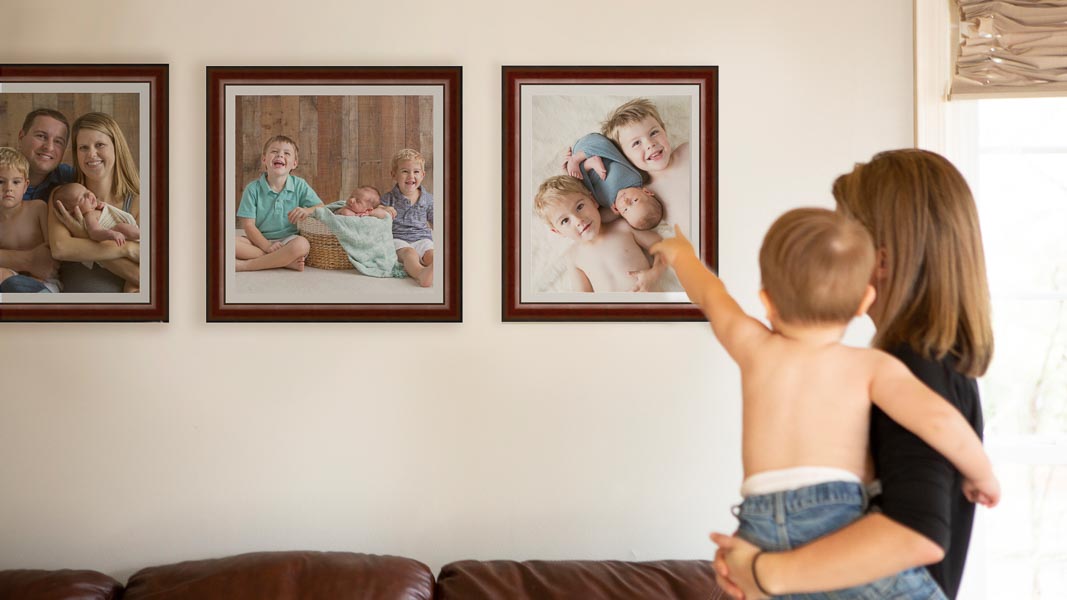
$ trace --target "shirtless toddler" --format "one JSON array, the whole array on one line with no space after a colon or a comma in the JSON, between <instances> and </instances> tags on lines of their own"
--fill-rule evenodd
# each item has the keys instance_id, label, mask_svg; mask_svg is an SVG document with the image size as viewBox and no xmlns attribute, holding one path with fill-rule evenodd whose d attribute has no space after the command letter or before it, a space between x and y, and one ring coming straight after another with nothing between
<instances>
[{"instance_id":1,"label":"shirtless toddler","mask_svg":"<svg viewBox=\"0 0 1067 600\"><path fill-rule=\"evenodd\" d=\"M47 251L47 204L43 202L24 202L23 197L28 185L28 163L21 153L11 148L0 148L0 259L8 255L7 250L12 255L26 251ZM20 278L32 284L34 290L60 292L59 283L55 276L54 262L47 278L39 279L27 270L22 270L13 263L3 264L7 260L0 262L0 283L12 278L9 285Z\"/></svg>"},{"instance_id":2,"label":"shirtless toddler","mask_svg":"<svg viewBox=\"0 0 1067 600\"><path fill-rule=\"evenodd\" d=\"M720 342L741 369L743 410L742 457L744 476L738 535L766 551L789 549L840 528L863 515L867 506L864 485L873 479L868 443L871 402L943 455L964 476L963 490L968 499L992 506L999 501L1000 489L976 432L953 405L921 383L899 360L878 349L845 347L840 342L850 319L866 312L876 297L870 280L874 267L874 248L866 229L843 216L824 209L796 209L781 216L767 233L759 255L763 288L760 294L771 328L745 314L717 277L703 265L676 225L677 236L654 246L651 251L673 267L691 300L703 310ZM927 571L919 567L864 586L834 592L839 598L898 597L944 598ZM753 561L753 575L758 581L757 562Z\"/></svg>"}]
</instances>

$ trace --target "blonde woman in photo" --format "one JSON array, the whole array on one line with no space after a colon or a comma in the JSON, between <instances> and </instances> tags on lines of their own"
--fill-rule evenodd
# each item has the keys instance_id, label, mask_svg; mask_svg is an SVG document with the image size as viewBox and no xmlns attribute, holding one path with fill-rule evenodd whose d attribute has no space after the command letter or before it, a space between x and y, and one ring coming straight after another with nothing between
<instances>
[{"instance_id":1,"label":"blonde woman in photo","mask_svg":"<svg viewBox=\"0 0 1067 600\"><path fill-rule=\"evenodd\" d=\"M120 245L110 242L99 243L89 239L84 223L53 198L49 215L49 238L53 257L62 262L60 276L65 292L110 292L135 291L139 288L139 272L140 246L138 242L130 242ZM130 214L140 223L140 181L138 171L124 135L114 118L104 113L94 112L82 115L72 125L71 132L75 161L75 180L86 187L102 202ZM84 267L83 262L96 263L93 268Z\"/></svg>"}]
</instances>

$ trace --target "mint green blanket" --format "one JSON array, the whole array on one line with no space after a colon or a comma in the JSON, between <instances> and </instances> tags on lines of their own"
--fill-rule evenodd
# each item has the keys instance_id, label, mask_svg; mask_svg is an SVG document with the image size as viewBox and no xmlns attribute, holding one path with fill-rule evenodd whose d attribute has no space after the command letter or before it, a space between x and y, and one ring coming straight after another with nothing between
<instances>
[{"instance_id":1,"label":"mint green blanket","mask_svg":"<svg viewBox=\"0 0 1067 600\"><path fill-rule=\"evenodd\" d=\"M373 217L339 217L332 212L344 207L345 201L338 201L323 207L316 208L312 215L323 223L335 234L353 266L362 274L375 277L386 277L403 278L407 275L402 265L398 262L392 236L392 218L380 219Z\"/></svg>"}]
</instances>

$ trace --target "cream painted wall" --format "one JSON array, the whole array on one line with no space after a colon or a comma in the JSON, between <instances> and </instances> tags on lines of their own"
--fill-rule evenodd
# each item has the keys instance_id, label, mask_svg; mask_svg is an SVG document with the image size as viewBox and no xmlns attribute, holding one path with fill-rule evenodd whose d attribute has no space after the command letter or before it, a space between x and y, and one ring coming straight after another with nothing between
<instances>
[{"instance_id":1,"label":"cream painted wall","mask_svg":"<svg viewBox=\"0 0 1067 600\"><path fill-rule=\"evenodd\" d=\"M738 373L704 324L504 324L500 322L500 66L506 64L708 64L720 67L720 248L722 276L749 310L758 309L756 253L764 230L780 211L801 204L831 205L831 179L880 149L910 145L912 128L911 3L844 0L775 3L773 18L768 3L685 0L664 15L632 0L609 5L542 0L523 13L498 2L223 2L203 0L163 3L129 0L48 7L46 22L35 21L39 2L16 0L5 4L6 27L0 41L4 62L155 62L171 64L171 324L0 324L0 568L93 568L123 579L141 566L267 549L334 549L406 555L438 567L460 558L629 559L710 557L706 531L730 529L740 478ZM464 319L463 325L283 324L205 324L205 65L463 65ZM356 379L343 365L354 352L382 356L375 380ZM101 372L102 363L122 365L122 383Z\"/></svg>"}]
</instances>

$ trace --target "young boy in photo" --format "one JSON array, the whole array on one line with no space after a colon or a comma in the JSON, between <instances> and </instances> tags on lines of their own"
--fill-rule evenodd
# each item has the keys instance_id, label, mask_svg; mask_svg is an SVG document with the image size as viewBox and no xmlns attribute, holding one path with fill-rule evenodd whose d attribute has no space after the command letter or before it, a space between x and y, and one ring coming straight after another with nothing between
<instances>
[{"instance_id":1,"label":"young boy in photo","mask_svg":"<svg viewBox=\"0 0 1067 600\"><path fill-rule=\"evenodd\" d=\"M875 266L875 250L865 227L829 210L812 208L791 210L780 217L766 234L760 253L762 288L760 294L771 328L745 314L718 277L706 268L676 225L677 236L654 246L652 251L673 267L691 300L704 312L723 347L740 367L742 380L742 456L744 476L737 535L767 551L788 550L830 533L863 516L866 511L866 484L875 478L868 443L872 403L953 463L965 479L962 488L967 499L993 507L999 501L1000 487L977 434L957 408L919 381L902 362L880 349L845 347L840 341L851 318L864 314L876 299L870 282ZM833 598L945 598L926 568L913 568L869 584L835 591ZM751 566L758 583L758 554Z\"/></svg>"},{"instance_id":2,"label":"young boy in photo","mask_svg":"<svg viewBox=\"0 0 1067 600\"><path fill-rule=\"evenodd\" d=\"M43 245L47 247L47 204L43 202L23 202L23 196L29 183L29 164L25 157L18 151L12 148L2 147L0 151L0 250L22 251L35 249ZM0 283L15 278L24 279L24 284L19 285L20 290L39 292L60 292L58 279L52 278L42 280L34 278L28 273L20 273L9 265L0 264Z\"/></svg>"},{"instance_id":3,"label":"young boy in photo","mask_svg":"<svg viewBox=\"0 0 1067 600\"><path fill-rule=\"evenodd\" d=\"M283 268L302 271L310 246L309 242L299 234L296 224L307 218L323 202L304 179L291 174L298 165L299 150L295 141L285 135L276 135L266 141L261 158L263 174L244 188L237 212L238 221L245 234L236 238L236 271L244 271Z\"/></svg>"},{"instance_id":4,"label":"young boy in photo","mask_svg":"<svg viewBox=\"0 0 1067 600\"><path fill-rule=\"evenodd\" d=\"M648 174L649 178L647 186L663 204L663 218L673 225L680 225L683 231L689 231L692 196L690 157L688 141L672 148L666 128L655 105L647 99L639 98L625 103L614 110L602 126L601 133L615 143L634 167Z\"/></svg>"},{"instance_id":5,"label":"young boy in photo","mask_svg":"<svg viewBox=\"0 0 1067 600\"><path fill-rule=\"evenodd\" d=\"M434 249L432 227L434 216L434 203L432 195L421 186L425 173L425 160L419 152L413 149L401 149L392 158L391 173L396 185L380 199L383 206L395 209L396 214L393 220L393 237L397 255L407 273L422 287L430 287L433 283L433 263Z\"/></svg>"},{"instance_id":6,"label":"young boy in photo","mask_svg":"<svg viewBox=\"0 0 1067 600\"><path fill-rule=\"evenodd\" d=\"M662 238L653 231L635 230L623 220L616 220L606 224L602 223L599 206L589 190L577 179L568 175L550 177L542 183L534 199L534 212L547 223L552 232L575 242L568 252L569 276L576 291L587 292L636 292L651 291L665 269L665 262L656 256L651 262L645 252Z\"/></svg>"}]
</instances>

